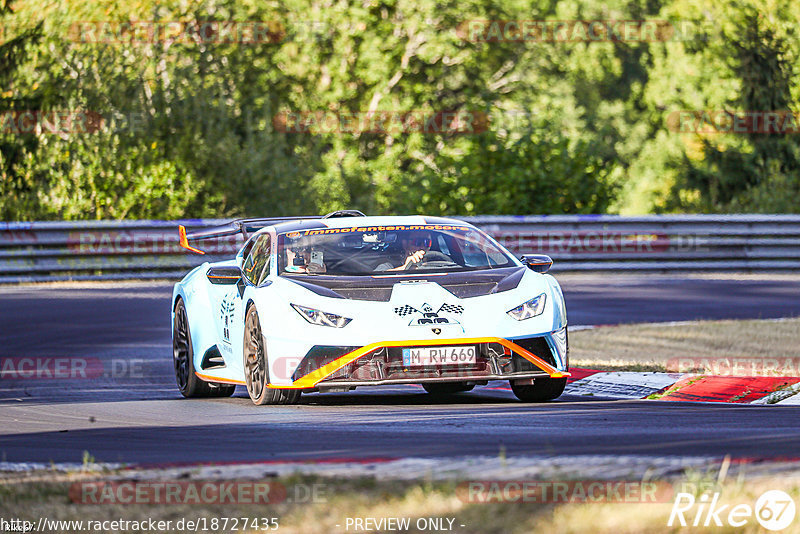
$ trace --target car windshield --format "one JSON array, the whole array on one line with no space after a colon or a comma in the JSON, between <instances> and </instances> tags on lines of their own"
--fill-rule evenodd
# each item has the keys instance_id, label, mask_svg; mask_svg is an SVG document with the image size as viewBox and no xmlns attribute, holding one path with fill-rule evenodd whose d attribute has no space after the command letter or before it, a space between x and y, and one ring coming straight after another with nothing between
<instances>
[{"instance_id":1,"label":"car windshield","mask_svg":"<svg viewBox=\"0 0 800 534\"><path fill-rule=\"evenodd\" d=\"M389 275L401 272L459 272L500 268L516 265L514 259L504 250L500 248L483 232L468 226L436 225L389 225L362 227L312 229L278 234L278 261L280 274L345 275L349 276L370 275Z\"/></svg>"}]
</instances>

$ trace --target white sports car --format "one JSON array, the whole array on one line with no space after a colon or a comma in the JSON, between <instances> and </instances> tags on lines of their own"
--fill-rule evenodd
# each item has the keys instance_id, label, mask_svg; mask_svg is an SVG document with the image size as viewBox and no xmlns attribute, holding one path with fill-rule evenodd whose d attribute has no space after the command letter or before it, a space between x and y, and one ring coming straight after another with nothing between
<instances>
[{"instance_id":1,"label":"white sports car","mask_svg":"<svg viewBox=\"0 0 800 534\"><path fill-rule=\"evenodd\" d=\"M370 217L349 209L320 217L242 219L221 227L189 234L180 227L181 246L201 254L190 242L242 233L246 241L233 260L199 265L174 286L172 309L174 366L179 389L185 397L230 396L237 385L245 385L254 404L294 404L304 392L348 391L356 387L395 384L420 384L432 395L447 395L465 391L493 380L508 380L516 397L527 402L552 400L562 393L569 375L566 308L560 285L547 271L552 263L548 256L533 255L516 258L484 232L463 221L427 216L392 216Z\"/></svg>"}]
</instances>

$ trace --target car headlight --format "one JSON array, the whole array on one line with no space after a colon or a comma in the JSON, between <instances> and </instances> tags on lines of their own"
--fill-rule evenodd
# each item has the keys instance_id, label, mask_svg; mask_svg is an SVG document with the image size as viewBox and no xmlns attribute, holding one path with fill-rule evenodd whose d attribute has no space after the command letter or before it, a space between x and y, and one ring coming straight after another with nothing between
<instances>
[{"instance_id":1,"label":"car headlight","mask_svg":"<svg viewBox=\"0 0 800 534\"><path fill-rule=\"evenodd\" d=\"M507 312L511 317L519 321L521 321L542 314L545 307L546 295L543 293L538 296L529 300Z\"/></svg>"},{"instance_id":2,"label":"car headlight","mask_svg":"<svg viewBox=\"0 0 800 534\"><path fill-rule=\"evenodd\" d=\"M295 304L290 305L305 319L312 324L323 326L328 326L337 328L341 328L347 325L352 319L335 314L329 313Z\"/></svg>"}]
</instances>

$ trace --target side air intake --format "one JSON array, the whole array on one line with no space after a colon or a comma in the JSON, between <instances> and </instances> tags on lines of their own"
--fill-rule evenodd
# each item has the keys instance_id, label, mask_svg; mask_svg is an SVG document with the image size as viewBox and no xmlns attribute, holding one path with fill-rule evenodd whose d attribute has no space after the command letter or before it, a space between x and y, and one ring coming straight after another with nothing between
<instances>
[{"instance_id":1,"label":"side air intake","mask_svg":"<svg viewBox=\"0 0 800 534\"><path fill-rule=\"evenodd\" d=\"M215 345L206 351L203 357L201 364L201 369L205 370L222 368L226 367L224 360L221 355L217 345Z\"/></svg>"}]
</instances>

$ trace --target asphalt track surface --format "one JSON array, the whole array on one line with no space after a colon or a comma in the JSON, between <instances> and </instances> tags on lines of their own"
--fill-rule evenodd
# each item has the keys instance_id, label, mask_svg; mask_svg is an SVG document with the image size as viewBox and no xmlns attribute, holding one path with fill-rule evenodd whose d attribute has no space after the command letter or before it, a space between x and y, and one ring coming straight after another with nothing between
<instances>
[{"instance_id":1,"label":"asphalt track surface","mask_svg":"<svg viewBox=\"0 0 800 534\"><path fill-rule=\"evenodd\" d=\"M81 358L101 364L103 374L91 379L0 379L0 462L80 462L86 450L98 461L145 464L260 461L497 455L502 448L509 455L630 455L770 458L795 457L800 449L800 407L627 401L565 396L554 402L536 405L519 403L500 381L446 401L433 401L420 387L362 388L347 394L305 395L300 406L253 406L242 386L231 399L184 400L176 390L172 369L169 313L171 285L133 283L101 286L34 286L0 287L0 357ZM723 318L774 318L800 315L800 279L699 279L661 276L633 277L598 276L562 281L571 325Z\"/></svg>"}]
</instances>

